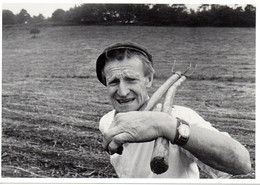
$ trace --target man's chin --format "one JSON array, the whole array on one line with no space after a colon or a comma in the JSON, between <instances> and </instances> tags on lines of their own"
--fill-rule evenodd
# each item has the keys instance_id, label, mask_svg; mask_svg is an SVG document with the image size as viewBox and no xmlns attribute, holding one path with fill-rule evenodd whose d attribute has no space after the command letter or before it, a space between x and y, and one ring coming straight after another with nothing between
<instances>
[{"instance_id":1,"label":"man's chin","mask_svg":"<svg viewBox=\"0 0 260 185\"><path fill-rule=\"evenodd\" d=\"M119 113L123 113L128 112L133 110L123 110L119 109L121 110L116 109L116 112Z\"/></svg>"},{"instance_id":2,"label":"man's chin","mask_svg":"<svg viewBox=\"0 0 260 185\"><path fill-rule=\"evenodd\" d=\"M124 112L135 111L138 109L134 108L130 108L132 107L126 108L116 107L118 108L115 108L117 112L122 112L123 113Z\"/></svg>"},{"instance_id":3,"label":"man's chin","mask_svg":"<svg viewBox=\"0 0 260 185\"><path fill-rule=\"evenodd\" d=\"M113 108L115 108L117 112L122 112L137 111L139 107L140 106L134 105L126 105L128 106L121 105L117 105Z\"/></svg>"}]
</instances>

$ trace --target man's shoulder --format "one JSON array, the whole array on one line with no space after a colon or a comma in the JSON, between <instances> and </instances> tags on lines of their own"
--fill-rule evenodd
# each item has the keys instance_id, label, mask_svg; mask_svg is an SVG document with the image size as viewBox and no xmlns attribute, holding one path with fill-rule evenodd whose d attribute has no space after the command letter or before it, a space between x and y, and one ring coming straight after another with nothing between
<instances>
[{"instance_id":1,"label":"man's shoulder","mask_svg":"<svg viewBox=\"0 0 260 185\"><path fill-rule=\"evenodd\" d=\"M115 110L111 110L113 111L110 111L101 117L100 121L105 119L109 119L110 118L111 119L112 117L112 120L115 114Z\"/></svg>"},{"instance_id":2,"label":"man's shoulder","mask_svg":"<svg viewBox=\"0 0 260 185\"><path fill-rule=\"evenodd\" d=\"M172 109L172 115L174 115L174 116L184 120L184 121L188 122L192 124L210 124L204 120L196 111L191 108L185 106L175 105L174 105Z\"/></svg>"},{"instance_id":3,"label":"man's shoulder","mask_svg":"<svg viewBox=\"0 0 260 185\"><path fill-rule=\"evenodd\" d=\"M193 109L185 106L178 105L174 105L173 108L173 110L178 111L183 111L187 112L196 113Z\"/></svg>"},{"instance_id":4,"label":"man's shoulder","mask_svg":"<svg viewBox=\"0 0 260 185\"><path fill-rule=\"evenodd\" d=\"M202 117L194 110L191 108L184 106L177 105L173 105L172 108L172 113L171 111L172 116L177 117L180 119L181 119L187 122L193 123L193 121L200 122L203 120L204 121ZM156 105L156 109L159 110L163 109L162 108L162 104L160 103Z\"/></svg>"},{"instance_id":5,"label":"man's shoulder","mask_svg":"<svg viewBox=\"0 0 260 185\"><path fill-rule=\"evenodd\" d=\"M102 116L99 122L99 130L103 133L109 128L114 118L115 112L115 110L111 110L113 111L109 111L109 112Z\"/></svg>"}]
</instances>

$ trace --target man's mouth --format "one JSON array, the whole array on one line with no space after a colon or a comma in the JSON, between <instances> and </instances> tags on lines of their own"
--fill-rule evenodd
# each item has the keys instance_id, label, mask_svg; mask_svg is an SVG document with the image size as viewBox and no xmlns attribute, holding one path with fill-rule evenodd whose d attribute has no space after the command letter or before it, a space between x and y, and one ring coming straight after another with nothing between
<instances>
[{"instance_id":1,"label":"man's mouth","mask_svg":"<svg viewBox=\"0 0 260 185\"><path fill-rule=\"evenodd\" d=\"M117 102L120 104L130 103L134 101L135 98L127 98L125 99L117 99Z\"/></svg>"}]
</instances>

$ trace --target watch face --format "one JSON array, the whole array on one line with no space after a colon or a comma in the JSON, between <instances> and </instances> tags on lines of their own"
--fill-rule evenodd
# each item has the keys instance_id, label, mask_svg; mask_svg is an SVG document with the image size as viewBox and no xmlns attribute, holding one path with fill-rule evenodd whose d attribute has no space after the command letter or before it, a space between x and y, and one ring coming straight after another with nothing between
<instances>
[{"instance_id":1,"label":"watch face","mask_svg":"<svg viewBox=\"0 0 260 185\"><path fill-rule=\"evenodd\" d=\"M179 133L182 137L187 138L190 136L190 127L188 125L184 124L183 124L181 125L180 125L178 129L179 131Z\"/></svg>"}]
</instances>

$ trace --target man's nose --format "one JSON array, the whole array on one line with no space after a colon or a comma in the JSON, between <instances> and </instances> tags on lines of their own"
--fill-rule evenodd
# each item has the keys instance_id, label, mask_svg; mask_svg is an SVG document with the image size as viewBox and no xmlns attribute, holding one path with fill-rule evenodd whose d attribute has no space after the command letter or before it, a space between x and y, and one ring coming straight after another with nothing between
<instances>
[{"instance_id":1,"label":"man's nose","mask_svg":"<svg viewBox=\"0 0 260 185\"><path fill-rule=\"evenodd\" d=\"M117 92L119 96L123 97L127 96L130 91L126 84L124 82L120 82L119 87Z\"/></svg>"}]
</instances>

